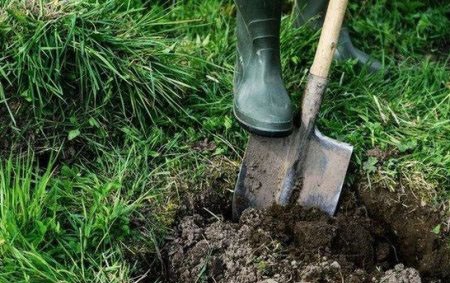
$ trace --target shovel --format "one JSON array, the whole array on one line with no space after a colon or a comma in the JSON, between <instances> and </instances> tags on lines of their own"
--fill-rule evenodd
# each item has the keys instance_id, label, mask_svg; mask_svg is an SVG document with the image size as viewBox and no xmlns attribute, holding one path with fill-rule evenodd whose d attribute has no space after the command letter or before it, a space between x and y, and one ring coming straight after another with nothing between
<instances>
[{"instance_id":1,"label":"shovel","mask_svg":"<svg viewBox=\"0 0 450 283\"><path fill-rule=\"evenodd\" d=\"M311 207L317 207L332 216L335 212L353 149L351 145L325 136L316 128L315 123L326 87L328 74L338 40L348 0L330 0L319 42L302 101L300 127L295 129L290 136L283 138L268 138L251 134L238 177L233 198L233 216L237 219L244 210L249 207L263 208L275 204L286 205L297 202L300 206Z\"/></svg>"}]
</instances>

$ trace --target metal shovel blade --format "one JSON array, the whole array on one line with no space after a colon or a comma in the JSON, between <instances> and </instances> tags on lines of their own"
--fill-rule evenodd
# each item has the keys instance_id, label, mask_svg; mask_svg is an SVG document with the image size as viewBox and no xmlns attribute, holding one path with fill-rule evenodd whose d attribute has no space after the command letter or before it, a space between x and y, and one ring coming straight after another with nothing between
<instances>
[{"instance_id":1,"label":"metal shovel blade","mask_svg":"<svg viewBox=\"0 0 450 283\"><path fill-rule=\"evenodd\" d=\"M269 138L251 135L240 170L233 198L233 214L236 219L248 207L262 208L277 204L285 205L297 201L300 205L319 208L331 215L335 212L353 149L351 145L323 136L316 128L305 143L300 142L304 136L300 129L296 129L290 136L283 138ZM300 162L302 165L300 171L294 170ZM299 198L292 201L291 196ZM306 154L300 151L306 149Z\"/></svg>"},{"instance_id":2,"label":"metal shovel blade","mask_svg":"<svg viewBox=\"0 0 450 283\"><path fill-rule=\"evenodd\" d=\"M306 207L316 207L330 215L334 215L338 203L342 188L353 150L353 146L325 136L316 128L309 143L308 152L305 159L301 177L303 181L302 186L298 200L299 204Z\"/></svg>"}]
</instances>

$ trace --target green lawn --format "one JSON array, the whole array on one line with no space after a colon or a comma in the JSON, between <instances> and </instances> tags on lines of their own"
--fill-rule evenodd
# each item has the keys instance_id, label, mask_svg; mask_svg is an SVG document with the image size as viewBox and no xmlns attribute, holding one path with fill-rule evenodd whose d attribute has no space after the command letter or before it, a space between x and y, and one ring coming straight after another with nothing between
<instances>
[{"instance_id":1,"label":"green lawn","mask_svg":"<svg viewBox=\"0 0 450 283\"><path fill-rule=\"evenodd\" d=\"M65 1L33 0L5 0L0 2L0 282L132 282L138 280L159 263L159 248L171 226L183 196L210 187L221 171L235 172L243 152L247 135L234 121L231 111L233 65L235 60L234 7L232 1L179 0L174 6L165 7L138 0ZM325 134L353 144L356 148L347 184L352 185L357 177L369 185L379 184L390 190L411 190L424 202L450 210L450 4L446 1L367 0L351 2L347 20L356 45L383 61L386 71L371 75L352 62L334 64L318 125ZM290 15L283 18L282 45L285 82L295 100L300 98L319 34L307 28L294 29ZM388 154L386 158L369 157L366 151L376 148Z\"/></svg>"}]
</instances>

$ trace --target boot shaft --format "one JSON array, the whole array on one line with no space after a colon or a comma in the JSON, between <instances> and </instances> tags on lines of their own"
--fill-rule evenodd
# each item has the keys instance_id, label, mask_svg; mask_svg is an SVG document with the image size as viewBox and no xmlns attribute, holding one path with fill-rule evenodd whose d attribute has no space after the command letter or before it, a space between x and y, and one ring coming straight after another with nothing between
<instances>
[{"instance_id":1,"label":"boot shaft","mask_svg":"<svg viewBox=\"0 0 450 283\"><path fill-rule=\"evenodd\" d=\"M251 45L251 49L255 52L265 49L272 49L279 50L279 45L281 14L281 0L235 0L238 12L238 38L247 45ZM248 38L244 38L246 34Z\"/></svg>"}]
</instances>

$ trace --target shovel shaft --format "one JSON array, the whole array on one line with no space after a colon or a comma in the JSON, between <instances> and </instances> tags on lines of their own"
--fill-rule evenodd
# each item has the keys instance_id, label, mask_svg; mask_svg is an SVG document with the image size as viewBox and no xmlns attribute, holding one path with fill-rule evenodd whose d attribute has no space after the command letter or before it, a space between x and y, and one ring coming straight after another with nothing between
<instances>
[{"instance_id":1,"label":"shovel shaft","mask_svg":"<svg viewBox=\"0 0 450 283\"><path fill-rule=\"evenodd\" d=\"M315 123L322 101L323 95L326 89L327 85L328 79L325 77L318 76L311 73L310 72L304 94L304 97L301 106L301 126L304 130L305 136L309 136L315 125Z\"/></svg>"},{"instance_id":2,"label":"shovel shaft","mask_svg":"<svg viewBox=\"0 0 450 283\"><path fill-rule=\"evenodd\" d=\"M311 74L324 78L328 77L328 75L338 41L340 32L345 14L346 8L349 0L330 0L328 7L319 42L316 52L313 64L311 68Z\"/></svg>"},{"instance_id":3,"label":"shovel shaft","mask_svg":"<svg viewBox=\"0 0 450 283\"><path fill-rule=\"evenodd\" d=\"M330 0L316 53L310 73L301 106L302 111L301 120L301 124L305 129L306 136L308 137L314 127L315 121L321 105L323 95L325 91L327 83L327 78L336 48L346 9L349 0Z\"/></svg>"}]
</instances>

